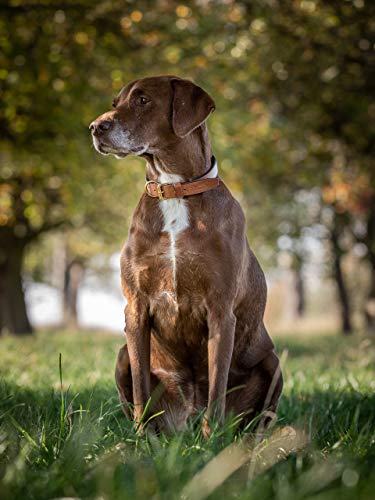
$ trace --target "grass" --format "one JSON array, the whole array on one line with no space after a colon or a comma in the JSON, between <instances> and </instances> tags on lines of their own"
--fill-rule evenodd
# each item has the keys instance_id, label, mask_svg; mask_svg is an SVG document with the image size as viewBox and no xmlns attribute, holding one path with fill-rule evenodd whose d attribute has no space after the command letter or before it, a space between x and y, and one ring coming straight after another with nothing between
<instances>
[{"instance_id":1,"label":"grass","mask_svg":"<svg viewBox=\"0 0 375 500\"><path fill-rule=\"evenodd\" d=\"M89 333L42 332L31 338L2 337L0 343L0 499L41 499L65 497L107 499L166 499L183 498L296 499L303 498L326 499L369 499L375 497L375 408L374 345L369 339L326 336L298 338L291 336L276 339L278 352L289 351L284 368L285 387L280 405L278 427L292 426L309 442L290 454L287 449L288 439L281 445L277 444L270 457L273 436L261 442L251 455L254 445L250 442L243 448L244 436L236 433L233 421L216 430L208 442L202 440L198 426L192 426L182 434L171 436L137 435L132 425L125 420L118 403L113 374L115 357L123 339L117 336ZM259 458L257 466L249 476L249 460ZM224 469L233 462L233 474L229 475ZM59 365L60 352L62 369L60 374Z\"/></svg>"}]
</instances>

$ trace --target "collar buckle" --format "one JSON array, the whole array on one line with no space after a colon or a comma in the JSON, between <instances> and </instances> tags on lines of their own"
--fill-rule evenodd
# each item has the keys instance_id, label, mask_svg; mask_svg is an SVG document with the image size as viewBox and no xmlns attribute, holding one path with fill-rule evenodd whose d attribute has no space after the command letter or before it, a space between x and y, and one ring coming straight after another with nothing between
<instances>
[{"instance_id":1,"label":"collar buckle","mask_svg":"<svg viewBox=\"0 0 375 500\"><path fill-rule=\"evenodd\" d=\"M145 191L150 197L155 198L159 198L160 201L165 200L163 189L162 187L163 185L155 181L147 181L145 185ZM156 186L157 195L151 193L148 187L151 183L152 184Z\"/></svg>"}]
</instances>

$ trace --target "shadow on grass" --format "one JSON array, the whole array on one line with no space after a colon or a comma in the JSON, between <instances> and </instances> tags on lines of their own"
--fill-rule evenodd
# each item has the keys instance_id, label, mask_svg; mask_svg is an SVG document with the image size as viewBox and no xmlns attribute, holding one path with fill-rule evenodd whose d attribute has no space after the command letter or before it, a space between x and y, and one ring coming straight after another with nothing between
<instances>
[{"instance_id":1,"label":"shadow on grass","mask_svg":"<svg viewBox=\"0 0 375 500\"><path fill-rule=\"evenodd\" d=\"M60 496L96 496L100 492L108 492L108 498L125 498L145 498L158 491L169 494L169 498L177 498L182 486L189 479L224 446L222 442L199 444L193 432L186 432L180 437L162 437L156 442L146 443L147 439L135 437L130 424L122 414L114 385L100 383L88 388L77 395L73 392L63 392L65 413L72 399L75 413L72 417L72 433L67 425L61 437L61 393L53 389L33 389L2 382L0 386L0 423L14 445L9 445L5 462L0 460L0 485L2 479L1 466L12 468L12 463L17 464L29 437L37 443L37 449L34 454L29 454L22 473L6 485L8 489L3 498L48 498ZM342 453L350 467L361 467L361 477L370 477L375 457L374 439L375 433L375 394L365 396L349 387L341 391L315 389L309 393L301 391L284 395L281 400L279 415L279 425L290 424L305 431L310 438L312 450L321 450L315 460L321 460L324 455ZM292 478L296 457L291 456L263 478L259 478L259 489L271 488L270 484L278 485L287 476ZM245 488L246 480L238 483L233 478L222 486L230 489L227 497ZM303 467L314 467L311 457L310 453ZM266 496L265 491L255 498L273 498L272 490ZM21 427L15 428L11 418Z\"/></svg>"},{"instance_id":2,"label":"shadow on grass","mask_svg":"<svg viewBox=\"0 0 375 500\"><path fill-rule=\"evenodd\" d=\"M339 391L331 390L315 389L311 392L297 391L282 394L278 414L280 425L293 425L306 428L313 439L324 440L329 433L331 439L340 439L341 434L346 432L356 437L365 429L371 429L375 434L375 394L365 395L348 386ZM44 421L48 420L52 421L60 419L61 405L61 392L54 389L39 389L35 390L2 381L0 385L0 421L6 419L9 414L22 426L28 427L40 425ZM71 391L63 391L65 411L71 406L70 412L75 421L80 412L90 413L93 417L106 422L116 434L123 434L117 430L122 421L125 427L128 423L122 412L114 385L99 383L78 393Z\"/></svg>"},{"instance_id":3,"label":"shadow on grass","mask_svg":"<svg viewBox=\"0 0 375 500\"><path fill-rule=\"evenodd\" d=\"M309 432L313 434L313 438L326 436L327 433L338 438L340 433L350 431L354 436L358 436L363 430L371 428L375 433L375 394L363 394L354 390L349 387L340 391L330 390L322 390L316 389L312 392L307 393L303 392L287 394L282 395L280 402L278 413L279 422L283 424L302 426L307 427Z\"/></svg>"},{"instance_id":4,"label":"shadow on grass","mask_svg":"<svg viewBox=\"0 0 375 500\"><path fill-rule=\"evenodd\" d=\"M104 384L99 383L79 392L70 389L62 392L53 388L35 389L21 386L4 381L0 382L0 419L5 417L10 411L14 418L30 421L33 416L37 416L53 414L59 417L61 409L61 396L63 393L64 399L64 405L66 410L71 407L70 412L77 411L103 412L104 407L111 407L112 411L117 412L122 415L122 411L120 407L116 389L114 385Z\"/></svg>"}]
</instances>

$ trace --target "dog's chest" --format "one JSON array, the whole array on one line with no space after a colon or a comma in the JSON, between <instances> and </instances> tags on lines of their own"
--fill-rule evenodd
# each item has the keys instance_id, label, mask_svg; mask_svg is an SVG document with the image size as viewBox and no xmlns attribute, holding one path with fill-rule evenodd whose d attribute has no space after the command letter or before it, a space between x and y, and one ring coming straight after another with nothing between
<instances>
[{"instance_id":1,"label":"dog's chest","mask_svg":"<svg viewBox=\"0 0 375 500\"><path fill-rule=\"evenodd\" d=\"M169 240L169 251L165 256L171 269L172 277L172 291L175 292L177 285L177 270L179 253L178 242L179 236L189 225L189 215L187 206L185 200L177 199L172 199L168 200L160 201L160 208L163 218L163 230L167 233Z\"/></svg>"},{"instance_id":2,"label":"dog's chest","mask_svg":"<svg viewBox=\"0 0 375 500\"><path fill-rule=\"evenodd\" d=\"M162 213L163 221L163 230L167 232L171 239L175 241L179 234L186 229L189 225L189 214L187 204L185 200L181 199L167 199L169 200L164 200L159 203L159 206Z\"/></svg>"},{"instance_id":3,"label":"dog's chest","mask_svg":"<svg viewBox=\"0 0 375 500\"><path fill-rule=\"evenodd\" d=\"M189 226L189 213L186 200L180 199L168 199L160 201L159 207L162 214L163 224L163 231L167 233L169 240L169 252L166 253L165 257L167 260L171 270L172 280L172 290L165 290L171 293L171 295L176 295L177 279L178 253L179 253L178 242L179 237ZM181 182L182 179L177 175L163 173L160 176L160 182L165 183Z\"/></svg>"}]
</instances>

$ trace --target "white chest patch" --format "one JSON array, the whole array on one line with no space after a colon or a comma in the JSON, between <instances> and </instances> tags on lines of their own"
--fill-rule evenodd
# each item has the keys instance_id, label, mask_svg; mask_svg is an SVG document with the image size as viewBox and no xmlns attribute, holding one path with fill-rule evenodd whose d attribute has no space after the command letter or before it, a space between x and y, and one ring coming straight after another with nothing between
<instances>
[{"instance_id":1,"label":"white chest patch","mask_svg":"<svg viewBox=\"0 0 375 500\"><path fill-rule=\"evenodd\" d=\"M163 229L164 231L168 232L170 240L170 258L172 267L173 285L174 291L176 288L176 277L177 265L176 261L177 253L176 242L179 234L189 226L189 213L186 200L180 199L168 199L160 201L159 205L162 213L164 222ZM160 169L158 169L160 173L158 181L162 183L182 182L182 178L178 175L166 173Z\"/></svg>"}]
</instances>

